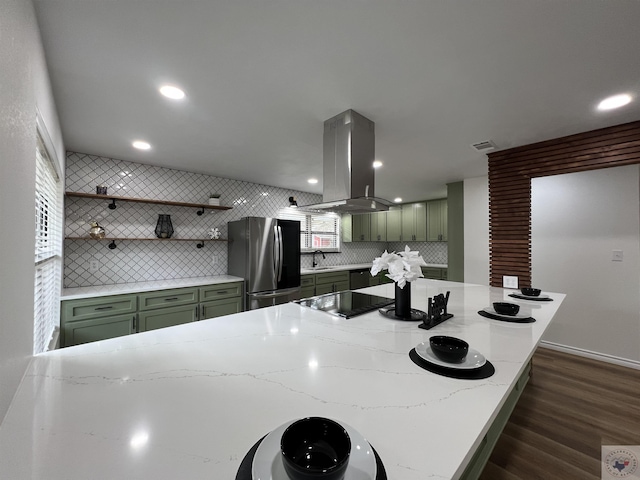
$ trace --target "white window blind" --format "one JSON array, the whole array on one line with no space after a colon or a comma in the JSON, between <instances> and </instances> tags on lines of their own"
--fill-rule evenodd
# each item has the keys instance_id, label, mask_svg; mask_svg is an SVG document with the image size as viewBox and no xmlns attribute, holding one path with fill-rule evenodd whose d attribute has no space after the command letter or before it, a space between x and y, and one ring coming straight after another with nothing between
<instances>
[{"instance_id":1,"label":"white window blind","mask_svg":"<svg viewBox=\"0 0 640 480\"><path fill-rule=\"evenodd\" d=\"M36 149L35 221L35 266L34 289L34 354L40 353L46 350L55 329L58 324L59 312L59 296L60 288L62 240L62 189L60 185L60 181L39 133Z\"/></svg>"},{"instance_id":2,"label":"white window blind","mask_svg":"<svg viewBox=\"0 0 640 480\"><path fill-rule=\"evenodd\" d=\"M278 218L285 219L296 220L300 222L301 228L301 236L300 240L301 252L309 252L320 249L326 252L338 252L340 248L340 218L337 214L331 213L313 213L301 211L295 208L286 208L279 211Z\"/></svg>"}]
</instances>

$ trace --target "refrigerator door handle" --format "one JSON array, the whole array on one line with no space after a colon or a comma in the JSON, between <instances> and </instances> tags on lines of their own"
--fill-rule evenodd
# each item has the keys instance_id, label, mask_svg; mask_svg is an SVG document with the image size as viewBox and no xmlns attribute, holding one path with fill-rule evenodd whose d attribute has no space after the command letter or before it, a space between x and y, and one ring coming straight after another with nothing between
<instances>
[{"instance_id":1,"label":"refrigerator door handle","mask_svg":"<svg viewBox=\"0 0 640 480\"><path fill-rule=\"evenodd\" d=\"M295 288L284 289L270 292L258 293L250 293L246 294L250 297L261 298L274 298L287 295L298 292L302 289L299 287L293 287Z\"/></svg>"},{"instance_id":2,"label":"refrigerator door handle","mask_svg":"<svg viewBox=\"0 0 640 480\"><path fill-rule=\"evenodd\" d=\"M277 241L279 251L278 254L278 263L277 281L280 282L282 278L283 260L283 242L282 229L280 226L276 226L278 234Z\"/></svg>"},{"instance_id":3,"label":"refrigerator door handle","mask_svg":"<svg viewBox=\"0 0 640 480\"><path fill-rule=\"evenodd\" d=\"M273 248L273 257L274 261L273 266L273 272L274 278L277 278L278 268L280 261L279 255L280 251L279 244L278 229L277 225L273 225L273 230L274 241Z\"/></svg>"}]
</instances>

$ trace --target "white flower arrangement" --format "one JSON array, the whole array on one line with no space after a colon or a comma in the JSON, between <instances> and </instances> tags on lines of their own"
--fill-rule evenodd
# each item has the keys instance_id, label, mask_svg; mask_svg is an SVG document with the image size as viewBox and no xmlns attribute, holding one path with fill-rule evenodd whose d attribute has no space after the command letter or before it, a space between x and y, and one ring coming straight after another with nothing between
<instances>
[{"instance_id":1,"label":"white flower arrangement","mask_svg":"<svg viewBox=\"0 0 640 480\"><path fill-rule=\"evenodd\" d=\"M385 276L395 281L400 288L404 288L406 282L410 282L424 276L422 273L421 266L426 266L426 263L418 251L411 251L409 247L405 246L404 252L393 252L389 253L385 250L381 257L375 258L371 269L371 275L375 277L380 271L387 270L389 273Z\"/></svg>"}]
</instances>

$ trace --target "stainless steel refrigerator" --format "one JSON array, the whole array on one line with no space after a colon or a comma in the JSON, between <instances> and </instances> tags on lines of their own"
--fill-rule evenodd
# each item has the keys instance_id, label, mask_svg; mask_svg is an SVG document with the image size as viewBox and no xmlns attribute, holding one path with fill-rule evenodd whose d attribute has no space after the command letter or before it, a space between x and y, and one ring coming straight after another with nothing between
<instances>
[{"instance_id":1,"label":"stainless steel refrigerator","mask_svg":"<svg viewBox=\"0 0 640 480\"><path fill-rule=\"evenodd\" d=\"M244 301L245 311L288 302L300 298L300 222L296 221L257 217L246 217L239 220L228 223L228 273L245 279L245 296Z\"/></svg>"}]
</instances>

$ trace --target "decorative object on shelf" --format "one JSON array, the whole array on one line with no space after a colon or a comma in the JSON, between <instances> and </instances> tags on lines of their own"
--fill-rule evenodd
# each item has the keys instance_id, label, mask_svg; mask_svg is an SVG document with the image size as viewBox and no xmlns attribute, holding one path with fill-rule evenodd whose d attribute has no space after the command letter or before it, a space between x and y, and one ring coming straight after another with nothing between
<instances>
[{"instance_id":1,"label":"decorative object on shelf","mask_svg":"<svg viewBox=\"0 0 640 480\"><path fill-rule=\"evenodd\" d=\"M295 197L294 196L290 196L289 199L289 206L292 207L298 207L298 205Z\"/></svg>"},{"instance_id":2,"label":"decorative object on shelf","mask_svg":"<svg viewBox=\"0 0 640 480\"><path fill-rule=\"evenodd\" d=\"M453 317L453 314L447 313L447 307L450 294L450 291L447 291L446 296L443 294L439 294L432 298L428 297L428 308L426 317L423 322L419 327L425 329L429 329Z\"/></svg>"},{"instance_id":3,"label":"decorative object on shelf","mask_svg":"<svg viewBox=\"0 0 640 480\"><path fill-rule=\"evenodd\" d=\"M418 251L411 251L409 247L405 246L404 252L393 252L389 253L385 250L381 257L374 259L370 274L374 276L383 270L388 270L389 274L384 275L395 282L395 304L394 308L381 309L379 312L388 317L406 320L424 320L425 312L411 309L411 286L406 284L423 276L421 266L426 266L426 263Z\"/></svg>"},{"instance_id":4,"label":"decorative object on shelf","mask_svg":"<svg viewBox=\"0 0 640 480\"><path fill-rule=\"evenodd\" d=\"M90 237L96 239L102 239L104 238L106 233L104 228L96 222L92 222L90 223L91 227L89 233Z\"/></svg>"},{"instance_id":5,"label":"decorative object on shelf","mask_svg":"<svg viewBox=\"0 0 640 480\"><path fill-rule=\"evenodd\" d=\"M155 229L155 233L158 238L170 238L174 232L172 224L170 215L163 214L159 214L157 224Z\"/></svg>"},{"instance_id":6,"label":"decorative object on shelf","mask_svg":"<svg viewBox=\"0 0 640 480\"><path fill-rule=\"evenodd\" d=\"M209 195L209 205L218 206L220 205L220 194L214 193L213 193Z\"/></svg>"},{"instance_id":7,"label":"decorative object on shelf","mask_svg":"<svg viewBox=\"0 0 640 480\"><path fill-rule=\"evenodd\" d=\"M221 234L221 233L218 228L214 227L210 229L208 233L209 239L216 240L220 238Z\"/></svg>"},{"instance_id":8,"label":"decorative object on shelf","mask_svg":"<svg viewBox=\"0 0 640 480\"><path fill-rule=\"evenodd\" d=\"M108 192L107 186L104 185L104 184L100 184L96 186L96 194L101 195L107 195L107 190Z\"/></svg>"}]
</instances>

